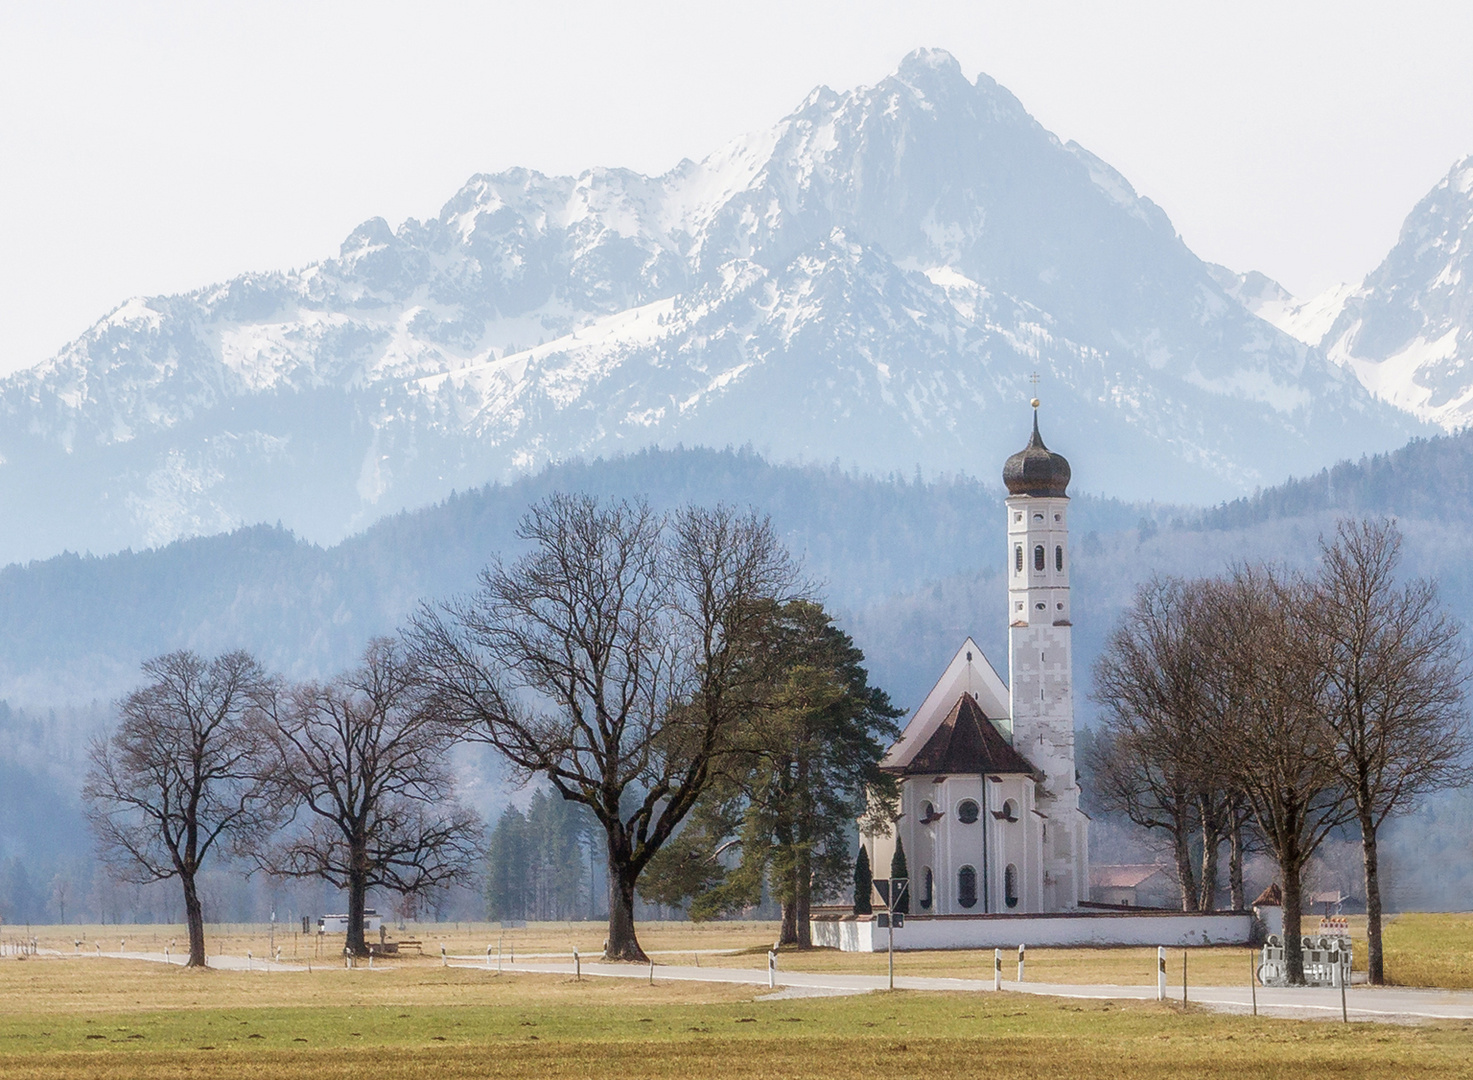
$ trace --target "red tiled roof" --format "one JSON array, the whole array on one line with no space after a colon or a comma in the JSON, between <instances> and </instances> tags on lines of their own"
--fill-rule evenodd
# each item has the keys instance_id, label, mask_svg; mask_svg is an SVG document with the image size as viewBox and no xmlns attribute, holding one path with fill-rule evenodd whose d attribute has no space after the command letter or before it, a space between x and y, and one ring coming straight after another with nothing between
<instances>
[{"instance_id":1,"label":"red tiled roof","mask_svg":"<svg viewBox=\"0 0 1473 1080\"><path fill-rule=\"evenodd\" d=\"M935 774L975 774L988 773L1037 775L1037 770L1006 741L970 695L963 694L931 737L905 767L895 771L900 775Z\"/></svg>"},{"instance_id":2,"label":"red tiled roof","mask_svg":"<svg viewBox=\"0 0 1473 1080\"><path fill-rule=\"evenodd\" d=\"M1253 901L1252 906L1283 906L1283 900L1281 888L1277 883L1272 883Z\"/></svg>"}]
</instances>

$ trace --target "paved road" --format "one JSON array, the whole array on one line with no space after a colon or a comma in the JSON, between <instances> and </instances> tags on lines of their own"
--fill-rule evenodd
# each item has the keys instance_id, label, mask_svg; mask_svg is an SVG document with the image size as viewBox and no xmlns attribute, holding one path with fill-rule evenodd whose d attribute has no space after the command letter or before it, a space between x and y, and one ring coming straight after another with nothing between
<instances>
[{"instance_id":1,"label":"paved road","mask_svg":"<svg viewBox=\"0 0 1473 1080\"><path fill-rule=\"evenodd\" d=\"M1473 1020L1473 991L1357 987L1346 991L1347 1012L1350 1020L1407 1022L1428 1019ZM888 979L882 975L778 971L774 979L775 997L818 996L865 993L886 988ZM1340 990L1308 988L1258 988L1257 1010L1268 1015L1339 1019L1341 1009ZM1071 998L1153 1000L1157 994L1154 986L1073 985L1006 981L1001 984L1005 991ZM764 969L659 965L654 968L654 979L737 984L768 988L768 975ZM1191 1002L1229 1013L1249 1013L1252 1007L1251 991L1246 987L1190 987L1188 995ZM914 990L992 992L992 981L940 977L896 976L896 988ZM309 969L302 965L269 963L260 958L213 955L208 958L209 966L223 971L301 972ZM585 961L580 965L583 975L648 980L649 966ZM502 962L504 971L571 975L571 958L546 961ZM186 955L142 952L93 952L77 958L97 957L183 964ZM451 956L450 966L483 969L496 963L483 957ZM1180 1001L1180 987L1168 990L1169 999ZM336 966L325 958L317 968ZM72 956L61 950L53 955Z\"/></svg>"},{"instance_id":2,"label":"paved road","mask_svg":"<svg viewBox=\"0 0 1473 1080\"><path fill-rule=\"evenodd\" d=\"M1346 991L1347 1012L1351 1020L1473 1019L1473 992L1356 987ZM1340 990L1318 988L1258 988L1257 1005L1262 1014L1339 1019L1341 1009ZM862 993L886 988L887 978L881 975L777 971L776 987L819 994ZM1155 986L1074 985L1003 981L1005 991L1074 998L1154 1000ZM761 969L679 966L655 966L655 981L670 980L731 983L768 987L767 971ZM1189 987L1188 1000L1223 1012L1248 1013L1252 1009L1251 990L1246 987ZM936 977L896 976L895 986L902 989L953 991L992 991L992 981ZM591 976L649 979L648 966L583 962L582 973ZM572 962L538 963L521 961L502 964L505 971L537 973L571 974ZM485 960L456 956L454 966L485 967ZM1168 991L1168 998L1180 1001L1180 987Z\"/></svg>"}]
</instances>

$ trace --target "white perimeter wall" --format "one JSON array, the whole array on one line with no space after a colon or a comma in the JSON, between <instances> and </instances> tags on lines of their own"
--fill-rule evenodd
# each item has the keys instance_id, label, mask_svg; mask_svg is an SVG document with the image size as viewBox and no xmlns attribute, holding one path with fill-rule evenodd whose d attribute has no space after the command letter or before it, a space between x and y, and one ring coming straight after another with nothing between
<instances>
[{"instance_id":1,"label":"white perimeter wall","mask_svg":"<svg viewBox=\"0 0 1473 1080\"><path fill-rule=\"evenodd\" d=\"M1247 945L1251 938L1253 916L1249 913L1203 914L1152 913L1140 914L1095 913L1074 915L1001 915L974 917L931 918L907 916L903 925L895 930L896 950L1014 948L1023 943L1030 946L1148 946ZM813 945L860 952L883 951L888 947L889 930L878 927L872 919L854 918L838 920L816 919L811 922Z\"/></svg>"}]
</instances>

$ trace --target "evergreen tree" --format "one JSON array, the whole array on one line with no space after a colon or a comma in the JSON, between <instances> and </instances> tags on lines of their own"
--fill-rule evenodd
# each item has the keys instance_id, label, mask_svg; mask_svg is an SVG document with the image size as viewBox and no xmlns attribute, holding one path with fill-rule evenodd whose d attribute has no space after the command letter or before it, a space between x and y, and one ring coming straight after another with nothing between
<instances>
[{"instance_id":1,"label":"evergreen tree","mask_svg":"<svg viewBox=\"0 0 1473 1080\"><path fill-rule=\"evenodd\" d=\"M873 880L867 849L861 845L855 862L853 876L854 887L853 896L853 914L858 915L868 915L873 913L871 892Z\"/></svg>"},{"instance_id":2,"label":"evergreen tree","mask_svg":"<svg viewBox=\"0 0 1473 1080\"><path fill-rule=\"evenodd\" d=\"M901 838L897 833L896 840L896 847L891 861L890 872L892 895L892 910L902 914L908 914L910 909L910 896L908 887L897 902L893 898L893 892L897 880L908 880L909 876L906 859Z\"/></svg>"},{"instance_id":3,"label":"evergreen tree","mask_svg":"<svg viewBox=\"0 0 1473 1080\"><path fill-rule=\"evenodd\" d=\"M773 607L769 636L773 674L765 700L724 759L722 773L711 782L683 832L653 866L640 892L668 904L691 898L691 918L709 918L755 906L766 892L782 905L782 926L777 945L811 946L809 914L813 896L840 894L847 876L854 822L863 814L888 822L894 799L894 781L878 769L887 743L898 733L894 721L899 714L883 691L869 685L861 652L818 603L797 601Z\"/></svg>"}]
</instances>

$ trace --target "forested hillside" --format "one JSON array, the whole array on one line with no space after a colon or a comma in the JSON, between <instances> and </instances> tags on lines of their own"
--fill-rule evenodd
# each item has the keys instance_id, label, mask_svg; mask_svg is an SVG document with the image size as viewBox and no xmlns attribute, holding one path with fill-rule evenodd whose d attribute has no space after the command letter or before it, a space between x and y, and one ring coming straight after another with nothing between
<instances>
[{"instance_id":1,"label":"forested hillside","mask_svg":"<svg viewBox=\"0 0 1473 1080\"><path fill-rule=\"evenodd\" d=\"M903 707L915 707L961 639L973 634L1006 679L1001 490L963 475L935 482L869 478L820 467L773 466L752 452L647 451L606 461L559 466L514 483L457 494L435 507L392 517L334 548L319 548L269 525L102 558L70 555L0 570L0 700L9 700L0 725L10 756L0 789L0 860L20 859L26 880L0 866L0 916L12 885L39 911L61 860L85 860L91 843L71 805L89 733L107 717L106 703L135 682L141 659L182 646L208 653L244 646L276 670L298 677L329 673L349 662L373 634L392 633L415 604L468 590L489 559L518 550L515 525L530 503L555 490L646 496L657 506L725 502L766 511L867 657L873 679ZM1473 619L1473 566L1463 534L1473 515L1473 436L1429 439L1209 510L1129 505L1076 493L1072 521L1077 716L1091 723L1090 667L1137 584L1153 574L1212 574L1237 559L1267 559L1308 566L1316 556L1318 539L1342 512L1395 514L1407 537L1407 571L1437 578L1446 601L1465 623ZM1473 879L1466 852L1447 850L1445 831L1409 827L1395 855L1419 904L1444 904ZM485 759L468 757L462 764L472 799L493 822L511 796ZM1464 821L1470 814L1455 798L1433 808L1438 821ZM1054 441L1066 453L1080 454L1063 437Z\"/></svg>"}]
</instances>

